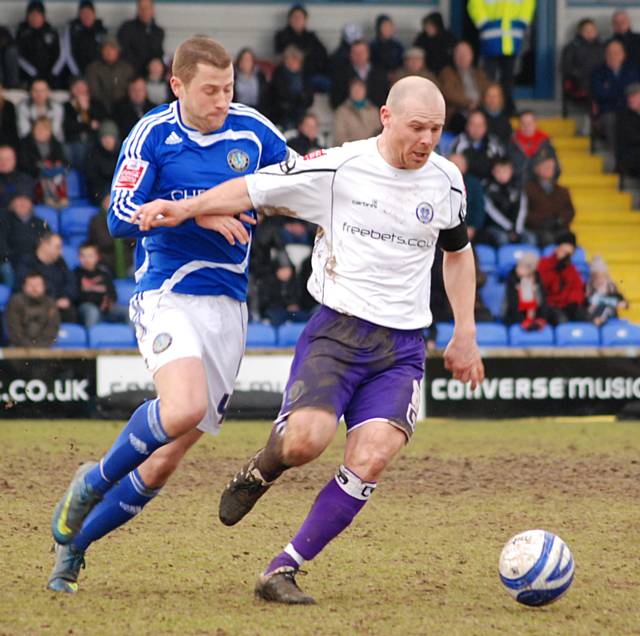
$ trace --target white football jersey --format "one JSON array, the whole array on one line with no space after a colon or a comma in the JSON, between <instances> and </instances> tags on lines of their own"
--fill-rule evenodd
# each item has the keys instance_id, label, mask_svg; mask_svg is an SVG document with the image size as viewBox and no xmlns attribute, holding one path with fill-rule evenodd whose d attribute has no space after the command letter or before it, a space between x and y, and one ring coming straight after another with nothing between
<instances>
[{"instance_id":1,"label":"white football jersey","mask_svg":"<svg viewBox=\"0 0 640 636\"><path fill-rule=\"evenodd\" d=\"M461 225L466 211L465 191L462 176L456 165L434 153L420 170L402 170L390 166L379 153L375 137L301 157L294 157L246 176L249 194L255 208L267 214L283 214L319 224L312 257L312 274L308 282L308 290L318 302L342 313L352 315L382 326L401 329L416 329L431 324L430 299L431 270L439 232Z\"/></svg>"}]
</instances>

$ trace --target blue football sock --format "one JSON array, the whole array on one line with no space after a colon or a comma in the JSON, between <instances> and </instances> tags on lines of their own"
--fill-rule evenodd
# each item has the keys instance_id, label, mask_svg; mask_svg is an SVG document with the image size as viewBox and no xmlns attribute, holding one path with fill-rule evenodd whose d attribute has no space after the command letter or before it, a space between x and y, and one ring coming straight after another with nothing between
<instances>
[{"instance_id":1,"label":"blue football sock","mask_svg":"<svg viewBox=\"0 0 640 636\"><path fill-rule=\"evenodd\" d=\"M97 466L90 470L85 476L85 483L90 486L95 492L104 493L108 491L114 483L120 480L147 459L155 450L171 441L161 424L159 410L159 398L143 403L133 414L113 445Z\"/></svg>"},{"instance_id":2,"label":"blue football sock","mask_svg":"<svg viewBox=\"0 0 640 636\"><path fill-rule=\"evenodd\" d=\"M114 486L105 496L91 511L83 523L80 531L73 540L73 545L80 550L86 550L89 545L130 520L140 512L147 503L159 493L160 489L150 489L144 483L137 468Z\"/></svg>"}]
</instances>

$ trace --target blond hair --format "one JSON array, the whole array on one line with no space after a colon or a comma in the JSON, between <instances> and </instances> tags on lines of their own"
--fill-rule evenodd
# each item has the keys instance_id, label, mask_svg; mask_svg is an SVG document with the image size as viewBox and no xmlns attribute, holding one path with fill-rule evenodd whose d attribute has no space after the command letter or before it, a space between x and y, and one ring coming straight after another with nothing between
<instances>
[{"instance_id":1,"label":"blond hair","mask_svg":"<svg viewBox=\"0 0 640 636\"><path fill-rule=\"evenodd\" d=\"M173 59L172 68L172 74L179 79L187 86L195 75L197 71L197 64L202 64L209 65L222 70L228 68L232 63L230 56L224 47L216 41L206 36L195 36L186 40L178 46Z\"/></svg>"}]
</instances>

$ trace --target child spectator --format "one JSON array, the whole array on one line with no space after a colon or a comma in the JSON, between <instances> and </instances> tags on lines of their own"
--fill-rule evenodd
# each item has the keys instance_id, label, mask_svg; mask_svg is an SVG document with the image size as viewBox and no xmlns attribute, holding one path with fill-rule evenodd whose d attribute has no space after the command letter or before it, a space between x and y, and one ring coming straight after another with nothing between
<instances>
[{"instance_id":1,"label":"child spectator","mask_svg":"<svg viewBox=\"0 0 640 636\"><path fill-rule=\"evenodd\" d=\"M395 24L390 16L385 14L381 14L376 17L375 26L375 38L370 41L370 51L372 63L379 66L387 71L387 73L391 73L399 68L403 62L403 58L404 48L402 44L395 36L396 31Z\"/></svg>"},{"instance_id":2,"label":"child spectator","mask_svg":"<svg viewBox=\"0 0 640 636\"><path fill-rule=\"evenodd\" d=\"M112 276L108 269L100 263L100 254L97 246L91 243L85 242L79 247L79 260L80 264L74 271L77 294L77 306L79 321L87 330L99 322L126 322L128 311L126 307L116 305L116 294Z\"/></svg>"},{"instance_id":3,"label":"child spectator","mask_svg":"<svg viewBox=\"0 0 640 636\"><path fill-rule=\"evenodd\" d=\"M590 274L586 289L588 318L597 326L601 326L610 319L618 317L618 311L628 307L628 303L617 287L609 274L605 263L601 257L595 256L592 260L590 266Z\"/></svg>"},{"instance_id":4,"label":"child spectator","mask_svg":"<svg viewBox=\"0 0 640 636\"><path fill-rule=\"evenodd\" d=\"M31 134L24 139L21 145L20 167L36 179L35 197L37 201L58 209L68 206L66 178L66 169L64 153L61 143L52 135L51 122L47 117L40 117L34 122Z\"/></svg>"},{"instance_id":5,"label":"child spectator","mask_svg":"<svg viewBox=\"0 0 640 636\"><path fill-rule=\"evenodd\" d=\"M518 128L514 133L512 139L514 154L514 168L522 183L526 183L533 175L532 167L534 159L539 153L543 153L556 159L556 167L558 167L557 157L548 135L538 128L535 114L529 110L520 112ZM555 177L559 175L559 169Z\"/></svg>"},{"instance_id":6,"label":"child spectator","mask_svg":"<svg viewBox=\"0 0 640 636\"><path fill-rule=\"evenodd\" d=\"M510 273L506 281L506 300L505 323L510 324L520 324L523 329L530 331L541 330L546 324L547 309L540 276L536 269L538 264L538 256L530 252L524 252L520 257L516 265Z\"/></svg>"},{"instance_id":7,"label":"child spectator","mask_svg":"<svg viewBox=\"0 0 640 636\"><path fill-rule=\"evenodd\" d=\"M538 268L548 306L548 320L551 324L555 325L569 321L584 321L587 317L585 306L585 291L584 284L578 271L571 261L576 245L576 238L573 233L569 232L557 237L557 244L553 253L540 259Z\"/></svg>"},{"instance_id":8,"label":"child spectator","mask_svg":"<svg viewBox=\"0 0 640 636\"><path fill-rule=\"evenodd\" d=\"M112 120L104 120L99 127L97 139L93 144L90 150L85 170L89 197L94 204L99 204L103 197L110 192L110 187L117 161L119 150L119 137L118 128Z\"/></svg>"},{"instance_id":9,"label":"child spectator","mask_svg":"<svg viewBox=\"0 0 640 636\"><path fill-rule=\"evenodd\" d=\"M64 108L61 104L51 99L51 95L49 85L44 79L34 79L31 85L29 96L18 105L17 112L17 127L20 138L24 138L31 132L33 125L37 119L44 117L48 118L51 123L53 133L57 140L61 142L64 141L63 123L64 119Z\"/></svg>"},{"instance_id":10,"label":"child spectator","mask_svg":"<svg viewBox=\"0 0 640 636\"><path fill-rule=\"evenodd\" d=\"M523 192L518 179L514 174L513 165L509 157L495 159L492 171L492 177L485 187L485 209L487 216L483 234L491 244L497 247L510 243L535 243L535 236L524 229L527 216L527 199Z\"/></svg>"},{"instance_id":11,"label":"child spectator","mask_svg":"<svg viewBox=\"0 0 640 636\"><path fill-rule=\"evenodd\" d=\"M265 278L258 280L258 293L259 309L261 316L276 327L287 321L302 322L307 320L307 313L300 310L300 292L295 271L285 252L280 252L272 262L269 273Z\"/></svg>"},{"instance_id":12,"label":"child spectator","mask_svg":"<svg viewBox=\"0 0 640 636\"><path fill-rule=\"evenodd\" d=\"M334 118L334 145L339 146L346 142L369 138L379 133L381 126L379 111L367 98L367 89L364 81L356 77L351 79L349 89L349 97L336 111Z\"/></svg>"},{"instance_id":13,"label":"child spectator","mask_svg":"<svg viewBox=\"0 0 640 636\"><path fill-rule=\"evenodd\" d=\"M495 135L505 146L509 144L513 131L508 114L505 107L504 93L501 85L497 83L489 83L483 93L482 102L482 111L485 115L489 134Z\"/></svg>"},{"instance_id":14,"label":"child spectator","mask_svg":"<svg viewBox=\"0 0 640 636\"><path fill-rule=\"evenodd\" d=\"M161 58L154 58L149 61L147 68L146 83L146 87L148 99L154 106L171 101L172 95L169 84L167 80L167 74L165 65Z\"/></svg>"},{"instance_id":15,"label":"child spectator","mask_svg":"<svg viewBox=\"0 0 640 636\"><path fill-rule=\"evenodd\" d=\"M288 141L288 146L297 152L299 155L304 156L315 151L323 149L323 146L319 139L319 125L318 118L313 112L306 112L297 126L298 134Z\"/></svg>"},{"instance_id":16,"label":"child spectator","mask_svg":"<svg viewBox=\"0 0 640 636\"><path fill-rule=\"evenodd\" d=\"M266 108L265 100L267 88L267 81L263 72L257 64L255 54L251 48L246 47L241 49L236 58L234 65L235 74L234 77L234 101L253 107L264 113Z\"/></svg>"},{"instance_id":17,"label":"child spectator","mask_svg":"<svg viewBox=\"0 0 640 636\"><path fill-rule=\"evenodd\" d=\"M466 192L467 206L467 210L465 220L469 240L474 241L477 235L484 227L486 221L486 217L484 193L482 185L478 179L468 172L467 160L463 154L453 154L448 157L459 169L462 174Z\"/></svg>"},{"instance_id":18,"label":"child spectator","mask_svg":"<svg viewBox=\"0 0 640 636\"><path fill-rule=\"evenodd\" d=\"M12 346L21 347L50 347L56 339L60 323L60 316L54 299L45 294L45 282L41 274L37 272L30 272L25 276L22 286L22 291L13 295L9 302L6 314L9 342Z\"/></svg>"},{"instance_id":19,"label":"child spectator","mask_svg":"<svg viewBox=\"0 0 640 636\"><path fill-rule=\"evenodd\" d=\"M544 151L537 154L533 163L534 177L526 183L524 191L528 201L528 212L525 227L535 235L536 243L539 247L545 247L550 244L555 243L558 236L567 232L575 213L569 190L562 186L558 185L556 177L557 168L555 158Z\"/></svg>"}]
</instances>

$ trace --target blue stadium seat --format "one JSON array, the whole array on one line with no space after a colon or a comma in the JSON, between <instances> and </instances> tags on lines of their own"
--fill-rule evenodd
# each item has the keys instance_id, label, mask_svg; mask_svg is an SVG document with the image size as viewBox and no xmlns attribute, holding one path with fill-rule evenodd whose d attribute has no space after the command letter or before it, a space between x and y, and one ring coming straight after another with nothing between
<instances>
[{"instance_id":1,"label":"blue stadium seat","mask_svg":"<svg viewBox=\"0 0 640 636\"><path fill-rule=\"evenodd\" d=\"M130 299L133 295L137 286L133 279L117 279L114 281L117 297L117 303L121 305L128 305Z\"/></svg>"},{"instance_id":2,"label":"blue stadium seat","mask_svg":"<svg viewBox=\"0 0 640 636\"><path fill-rule=\"evenodd\" d=\"M440 322L436 324L437 329L436 342L436 348L444 349L448 344L453 334L454 327L453 323Z\"/></svg>"},{"instance_id":3,"label":"blue stadium seat","mask_svg":"<svg viewBox=\"0 0 640 636\"><path fill-rule=\"evenodd\" d=\"M71 270L75 269L79 264L78 250L76 246L72 245L63 245L62 250L62 256L68 267Z\"/></svg>"},{"instance_id":4,"label":"blue stadium seat","mask_svg":"<svg viewBox=\"0 0 640 636\"><path fill-rule=\"evenodd\" d=\"M477 342L480 347L503 347L508 346L507 330L504 324L500 323L483 323L481 322L476 324L477 336Z\"/></svg>"},{"instance_id":5,"label":"blue stadium seat","mask_svg":"<svg viewBox=\"0 0 640 636\"><path fill-rule=\"evenodd\" d=\"M501 277L506 277L516 264L522 253L531 252L539 256L539 251L537 247L527 244L510 244L498 247L497 257L498 271Z\"/></svg>"},{"instance_id":6,"label":"blue stadium seat","mask_svg":"<svg viewBox=\"0 0 640 636\"><path fill-rule=\"evenodd\" d=\"M474 248L480 271L487 273L493 273L496 268L496 251L491 245L481 244L476 244Z\"/></svg>"},{"instance_id":7,"label":"blue stadium seat","mask_svg":"<svg viewBox=\"0 0 640 636\"><path fill-rule=\"evenodd\" d=\"M300 335L307 323L295 322L286 322L278 328L278 336L277 334L278 345L282 347L288 347L295 346Z\"/></svg>"},{"instance_id":8,"label":"blue stadium seat","mask_svg":"<svg viewBox=\"0 0 640 636\"><path fill-rule=\"evenodd\" d=\"M86 197L87 193L86 182L84 175L75 170L70 170L67 176L67 190L68 198L74 203L76 203L78 199L82 199Z\"/></svg>"},{"instance_id":9,"label":"blue stadium seat","mask_svg":"<svg viewBox=\"0 0 640 636\"><path fill-rule=\"evenodd\" d=\"M509 342L512 347L551 347L554 343L553 331L551 327L547 325L542 330L536 331L524 331L520 325L512 325L509 329Z\"/></svg>"},{"instance_id":10,"label":"blue stadium seat","mask_svg":"<svg viewBox=\"0 0 640 636\"><path fill-rule=\"evenodd\" d=\"M275 328L269 324L257 323L249 323L248 325L246 346L249 348L271 347L275 347L277 343L277 336Z\"/></svg>"},{"instance_id":11,"label":"blue stadium seat","mask_svg":"<svg viewBox=\"0 0 640 636\"><path fill-rule=\"evenodd\" d=\"M456 139L456 135L448 131L444 131L441 136L437 149L438 149L438 153L445 157L448 156L454 140Z\"/></svg>"},{"instance_id":12,"label":"blue stadium seat","mask_svg":"<svg viewBox=\"0 0 640 636\"><path fill-rule=\"evenodd\" d=\"M91 219L99 209L93 206L72 206L61 211L60 216L60 232L64 239L74 236L80 236L85 237L87 236L89 224Z\"/></svg>"},{"instance_id":13,"label":"blue stadium seat","mask_svg":"<svg viewBox=\"0 0 640 636\"><path fill-rule=\"evenodd\" d=\"M54 348L83 348L87 346L87 332L83 326L73 323L61 323L59 329L57 338L53 345Z\"/></svg>"},{"instance_id":14,"label":"blue stadium seat","mask_svg":"<svg viewBox=\"0 0 640 636\"><path fill-rule=\"evenodd\" d=\"M556 345L563 347L586 347L599 346L600 341L598 328L590 322L568 322L557 326L555 331Z\"/></svg>"},{"instance_id":15,"label":"blue stadium seat","mask_svg":"<svg viewBox=\"0 0 640 636\"><path fill-rule=\"evenodd\" d=\"M487 307L491 312L492 316L496 318L501 318L503 311L503 305L505 294L505 283L496 282L494 279L488 279L480 289L480 296Z\"/></svg>"},{"instance_id":16,"label":"blue stadium seat","mask_svg":"<svg viewBox=\"0 0 640 636\"><path fill-rule=\"evenodd\" d=\"M52 232L57 233L59 232L59 212L52 207L44 205L34 205L34 212L37 217L45 221Z\"/></svg>"},{"instance_id":17,"label":"blue stadium seat","mask_svg":"<svg viewBox=\"0 0 640 636\"><path fill-rule=\"evenodd\" d=\"M122 324L100 323L89 329L89 345L93 348L131 348L136 346L136 343L133 326Z\"/></svg>"},{"instance_id":18,"label":"blue stadium seat","mask_svg":"<svg viewBox=\"0 0 640 636\"><path fill-rule=\"evenodd\" d=\"M11 289L8 285L0 284L0 311L3 311L7 305L11 294Z\"/></svg>"},{"instance_id":19,"label":"blue stadium seat","mask_svg":"<svg viewBox=\"0 0 640 636\"><path fill-rule=\"evenodd\" d=\"M601 336L601 344L606 347L619 346L640 346L640 326L625 321L613 320L608 322L602 327L600 332Z\"/></svg>"}]
</instances>

